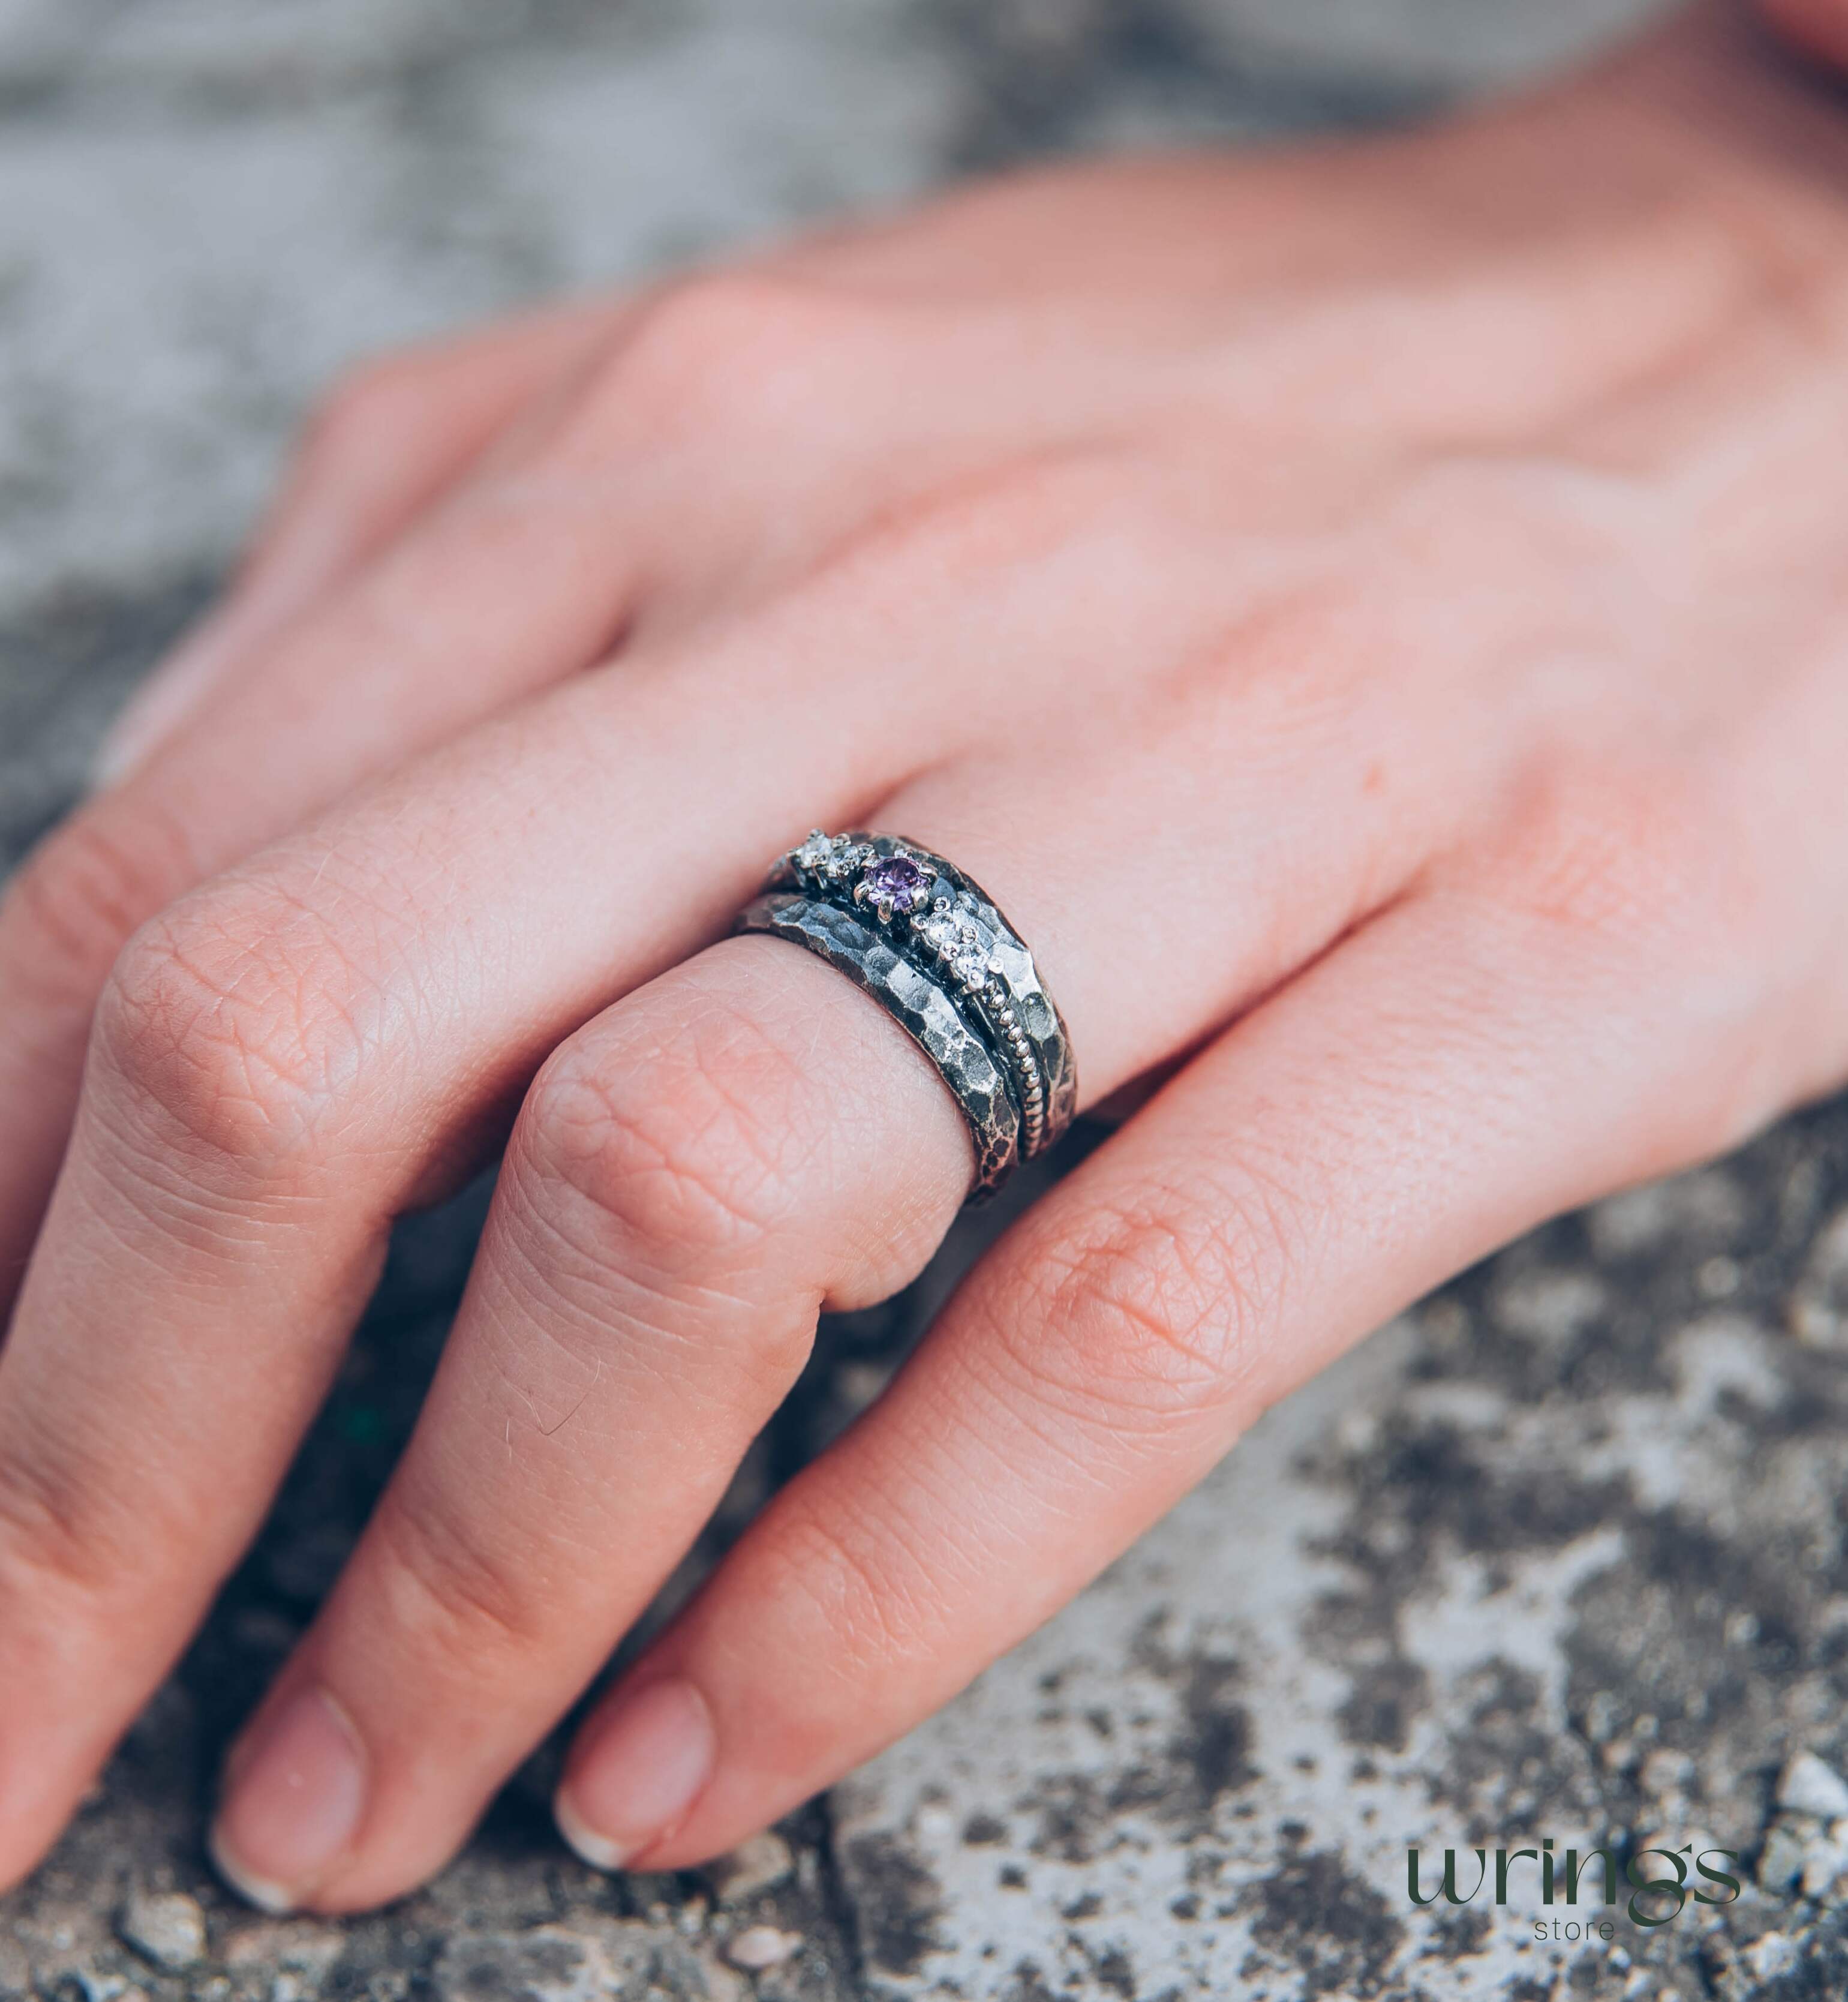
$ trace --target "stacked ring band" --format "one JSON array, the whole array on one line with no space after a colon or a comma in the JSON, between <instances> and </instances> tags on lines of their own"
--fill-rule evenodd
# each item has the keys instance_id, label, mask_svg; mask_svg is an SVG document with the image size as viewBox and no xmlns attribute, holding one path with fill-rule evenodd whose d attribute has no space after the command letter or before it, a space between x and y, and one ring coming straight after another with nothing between
<instances>
[{"instance_id":1,"label":"stacked ring band","mask_svg":"<svg viewBox=\"0 0 1848 2002\"><path fill-rule=\"evenodd\" d=\"M818 830L776 864L765 891L739 916L735 930L785 937L821 956L886 1007L926 1052L961 1107L976 1147L975 1200L993 1193L1020 1161L1041 1153L1063 1132L1076 1111L1077 1078L1068 1032L1023 939L981 887L943 857L893 836L859 833L829 835Z\"/></svg>"}]
</instances>

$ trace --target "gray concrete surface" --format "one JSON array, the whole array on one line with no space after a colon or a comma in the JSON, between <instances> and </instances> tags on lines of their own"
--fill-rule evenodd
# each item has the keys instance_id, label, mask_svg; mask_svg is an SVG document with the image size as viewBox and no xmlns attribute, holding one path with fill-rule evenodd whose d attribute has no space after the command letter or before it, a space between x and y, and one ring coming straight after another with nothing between
<instances>
[{"instance_id":1,"label":"gray concrete surface","mask_svg":"<svg viewBox=\"0 0 1848 2002\"><path fill-rule=\"evenodd\" d=\"M1420 2002L1817 2002L1847 1993L1848 1575L1841 1499L1848 1435L1848 1107L1794 1119L1730 1163L1553 1226L1445 1290L1267 1419L1208 1482L1079 1602L939 1718L720 1872L604 1881L559 1850L543 1810L554 1752L537 1756L445 1877L396 1910L343 1926L259 1918L214 1887L200 1846L215 1755L330 1579L406 1427L454 1302L480 1195L406 1227L366 1332L260 1547L50 1862L0 1906L0 1993L76 2002L514 2002L691 1997L1156 2001L1201 1996ZM639 270L1026 153L1219 132L1239 138L1393 117L1565 56L1636 10L1616 0L0 0L0 861L14 856L71 797L101 720L222 569L313 388L354 354L546 291ZM1723 1845L1745 1854L1745 1895L1650 1929L1619 1906L1611 1944L1539 1943L1528 1863L1507 1908L1410 1905L1404 1852L1421 1846L1428 1889L1444 1850L1537 1845ZM966 1234L905 1302L828 1327L810 1376L742 1477L687 1579L770 1487L873 1393L968 1249Z\"/></svg>"}]
</instances>

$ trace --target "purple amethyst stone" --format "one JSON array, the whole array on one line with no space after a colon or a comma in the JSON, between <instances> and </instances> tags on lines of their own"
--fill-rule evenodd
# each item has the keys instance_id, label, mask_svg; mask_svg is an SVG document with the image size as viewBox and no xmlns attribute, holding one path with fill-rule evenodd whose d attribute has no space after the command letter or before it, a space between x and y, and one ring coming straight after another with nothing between
<instances>
[{"instance_id":1,"label":"purple amethyst stone","mask_svg":"<svg viewBox=\"0 0 1848 2002\"><path fill-rule=\"evenodd\" d=\"M919 865L907 856L893 855L879 858L868 867L864 878L867 893L877 905L908 912L926 889L928 880Z\"/></svg>"}]
</instances>

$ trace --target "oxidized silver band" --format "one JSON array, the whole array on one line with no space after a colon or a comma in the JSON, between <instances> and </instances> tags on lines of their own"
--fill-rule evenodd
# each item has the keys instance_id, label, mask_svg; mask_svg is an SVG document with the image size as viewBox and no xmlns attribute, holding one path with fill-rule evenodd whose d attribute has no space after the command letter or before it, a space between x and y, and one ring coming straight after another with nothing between
<instances>
[{"instance_id":1,"label":"oxidized silver band","mask_svg":"<svg viewBox=\"0 0 1848 2002\"><path fill-rule=\"evenodd\" d=\"M741 915L737 929L783 936L820 954L882 1003L923 1047L965 1111L978 1155L977 1198L992 1192L1019 1160L1041 1153L1065 1130L1076 1107L1076 1072L1068 1032L1023 939L981 887L942 856L894 836L858 833L830 835L818 830L776 864L765 892Z\"/></svg>"}]
</instances>

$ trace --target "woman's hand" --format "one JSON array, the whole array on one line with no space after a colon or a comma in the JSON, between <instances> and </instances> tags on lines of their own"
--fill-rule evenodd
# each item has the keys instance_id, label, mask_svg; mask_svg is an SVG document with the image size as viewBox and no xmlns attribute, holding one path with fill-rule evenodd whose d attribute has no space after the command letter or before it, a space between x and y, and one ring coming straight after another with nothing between
<instances>
[{"instance_id":1,"label":"woman's hand","mask_svg":"<svg viewBox=\"0 0 1848 2002\"><path fill-rule=\"evenodd\" d=\"M804 1361L818 1309L877 1300L919 1271L966 1192L971 1153L954 1101L898 1027L827 966L771 940L713 940L776 851L814 823L900 831L967 867L1020 925L1069 1019L1088 1103L1166 1066L1172 1081L1003 1239L863 1423L786 1490L589 1721L570 1760L560 1816L593 1861L682 1864L736 1842L916 1721L1071 1595L1198 1478L1264 1407L1419 1292L1546 1213L1717 1149L1848 1071L1848 143L1799 84L1705 46L1706 29L1557 96L1431 134L1248 162L1211 158L1100 166L978 191L908 221L386 365L335 405L229 609L144 702L103 790L22 872L0 918L0 1215L23 1271L0 1391L0 1881L32 1865L250 1539L377 1272L390 1221L477 1166L518 1112L470 1289L414 1440L358 1551L232 1758L218 1846L228 1872L266 1902L350 1910L402 1892L443 1862L508 1770L580 1693L681 1554Z\"/></svg>"}]
</instances>

